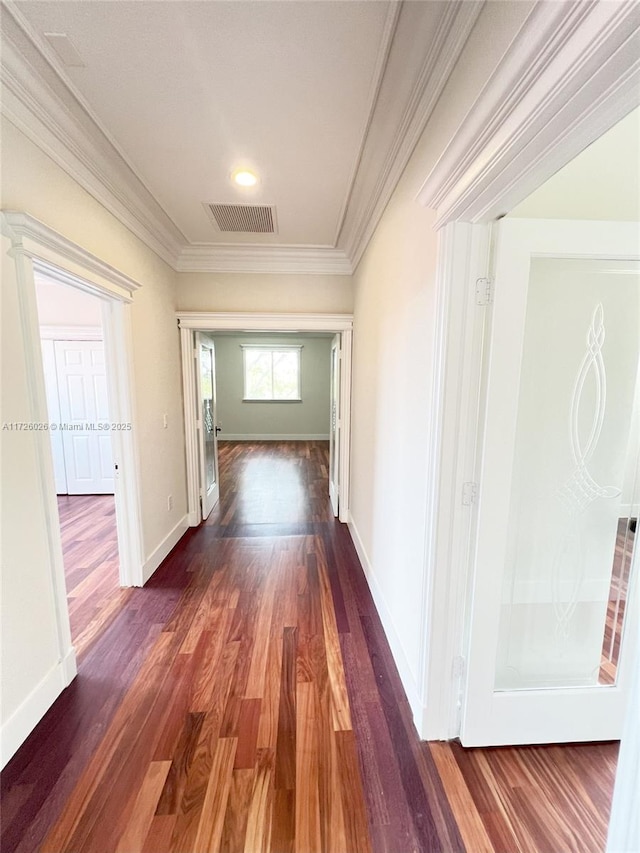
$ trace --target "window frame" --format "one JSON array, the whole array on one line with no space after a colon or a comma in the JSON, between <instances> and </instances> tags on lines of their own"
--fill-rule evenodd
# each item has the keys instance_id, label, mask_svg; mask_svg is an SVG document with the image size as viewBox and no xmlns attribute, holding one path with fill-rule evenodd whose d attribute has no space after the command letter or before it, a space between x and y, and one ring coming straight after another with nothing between
<instances>
[{"instance_id":1,"label":"window frame","mask_svg":"<svg viewBox=\"0 0 640 853\"><path fill-rule=\"evenodd\" d=\"M242 402L255 403L302 403L302 355L303 345L295 344L240 344L243 356L243 395ZM273 357L274 353L287 353L292 351L297 352L298 357L297 362L297 388L296 397L281 398L272 396L267 398L258 398L247 396L247 367L246 352L252 350L257 350L270 353L271 357L271 390L273 395Z\"/></svg>"}]
</instances>

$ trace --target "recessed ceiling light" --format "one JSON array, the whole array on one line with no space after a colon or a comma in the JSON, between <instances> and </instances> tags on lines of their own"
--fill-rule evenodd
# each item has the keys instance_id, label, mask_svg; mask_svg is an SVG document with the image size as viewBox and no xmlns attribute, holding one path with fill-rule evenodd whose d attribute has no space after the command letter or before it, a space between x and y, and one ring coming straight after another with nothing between
<instances>
[{"instance_id":1,"label":"recessed ceiling light","mask_svg":"<svg viewBox=\"0 0 640 853\"><path fill-rule=\"evenodd\" d=\"M256 185L258 181L257 175L251 171L246 169L238 169L232 173L232 180L238 185L244 187L251 187Z\"/></svg>"}]
</instances>

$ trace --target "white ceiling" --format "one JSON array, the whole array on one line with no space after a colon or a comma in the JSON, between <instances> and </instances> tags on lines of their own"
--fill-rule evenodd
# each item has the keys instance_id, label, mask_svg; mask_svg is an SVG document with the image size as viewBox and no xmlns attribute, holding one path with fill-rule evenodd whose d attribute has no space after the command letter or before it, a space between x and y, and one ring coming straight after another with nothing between
<instances>
[{"instance_id":1,"label":"white ceiling","mask_svg":"<svg viewBox=\"0 0 640 853\"><path fill-rule=\"evenodd\" d=\"M180 271L340 274L349 276L359 261L483 9L484 0L423 2L396 0L129 0L19 0L4 5L0 20L2 97L0 112L173 268ZM202 204L213 202L275 205L278 230L276 235L219 233ZM255 190L240 190L229 181L236 167L252 167L262 178Z\"/></svg>"},{"instance_id":2,"label":"white ceiling","mask_svg":"<svg viewBox=\"0 0 640 853\"><path fill-rule=\"evenodd\" d=\"M16 4L48 58L70 83L135 172L190 243L235 243L334 246L359 157L389 39L385 26L391 3L353 0L346 2L226 2L89 0L30 0ZM219 233L204 211L202 202L276 204L279 234L273 235ZM65 67L42 38L50 32L67 34L85 67ZM229 175L238 165L254 168L262 179L256 189L242 190L231 185Z\"/></svg>"}]
</instances>

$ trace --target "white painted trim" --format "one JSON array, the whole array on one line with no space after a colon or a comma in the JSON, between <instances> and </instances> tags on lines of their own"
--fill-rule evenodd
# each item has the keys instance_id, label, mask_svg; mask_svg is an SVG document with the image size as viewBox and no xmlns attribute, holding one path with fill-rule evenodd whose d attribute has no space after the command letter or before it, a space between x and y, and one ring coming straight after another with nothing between
<instances>
[{"instance_id":1,"label":"white painted trim","mask_svg":"<svg viewBox=\"0 0 640 853\"><path fill-rule=\"evenodd\" d=\"M381 86L388 98L378 98L369 126L338 242L356 268L372 236L459 57L471 31L483 7L483 2L441 3L441 14L430 45L426 45L414 68L406 67L415 53L408 44L401 43L397 26L391 51L404 59L394 64L395 73L404 77L413 72L413 82L405 97L403 108L399 114L392 112L395 131L392 135L378 134L379 130L389 123L389 99L395 105L399 80L392 78L391 67L387 68ZM405 39L415 38L414 33L404 28ZM412 3L399 10L400 17Z\"/></svg>"},{"instance_id":2,"label":"white painted trim","mask_svg":"<svg viewBox=\"0 0 640 853\"><path fill-rule=\"evenodd\" d=\"M54 613L55 620L58 666L72 655L75 659L75 653L72 645L63 562L61 538L51 444L47 431L35 431L33 435L38 475L39 501L42 507L46 534L49 577L48 594L50 611ZM33 260L21 251L19 242L13 245L9 252L15 263L21 330L24 343L24 353L30 420L37 423L48 422L45 380L39 331ZM23 722L16 722L15 734L27 735L30 730L25 728L37 710L41 711L40 717L49 706L42 708L41 702L51 697L52 687L38 687L36 699L28 698L27 712ZM62 674L58 680L61 685L53 697L52 702L65 685Z\"/></svg>"},{"instance_id":3,"label":"white painted trim","mask_svg":"<svg viewBox=\"0 0 640 853\"><path fill-rule=\"evenodd\" d=\"M178 252L187 239L167 215L61 68L49 59L50 52L15 4L4 4L0 25L2 36L2 54L1 79L3 91L1 105L2 113L30 139L134 234L175 269Z\"/></svg>"},{"instance_id":4,"label":"white painted trim","mask_svg":"<svg viewBox=\"0 0 640 853\"><path fill-rule=\"evenodd\" d=\"M194 331L284 331L331 332L341 334L343 351L342 412L342 434L339 478L341 491L339 521L348 522L349 502L351 380L351 358L353 314L287 314L251 313L177 312L181 338L187 479L187 496L189 526L197 526L201 519L197 430L198 408L193 361L195 352Z\"/></svg>"},{"instance_id":5,"label":"white painted trim","mask_svg":"<svg viewBox=\"0 0 640 853\"><path fill-rule=\"evenodd\" d=\"M39 260L42 272L46 277L63 284L70 284L82 290L95 293L95 289L89 288L82 281L87 282L99 291L98 295L117 296L124 301L131 301L132 295L141 285L135 280L121 272L27 213L10 211L2 211L1 218L2 233L9 237L16 248L20 249L28 257Z\"/></svg>"},{"instance_id":6,"label":"white painted trim","mask_svg":"<svg viewBox=\"0 0 640 853\"><path fill-rule=\"evenodd\" d=\"M348 523L350 515L350 476L352 393L352 356L353 334L352 328L344 328L341 334L340 350L341 360L340 428L340 451L338 481L339 494L338 499L339 516L339 522Z\"/></svg>"},{"instance_id":7,"label":"white painted trim","mask_svg":"<svg viewBox=\"0 0 640 853\"><path fill-rule=\"evenodd\" d=\"M329 434L264 434L229 434L221 433L218 437L218 441L303 441L320 440L329 441Z\"/></svg>"},{"instance_id":8,"label":"white painted trim","mask_svg":"<svg viewBox=\"0 0 640 853\"><path fill-rule=\"evenodd\" d=\"M636 665L627 709L624 729L619 750L614 791L607 840L606 853L636 853L640 848L640 813L638 809L638 791L640 791L640 727L637 722L640 717L640 670Z\"/></svg>"},{"instance_id":9,"label":"white painted trim","mask_svg":"<svg viewBox=\"0 0 640 853\"><path fill-rule=\"evenodd\" d=\"M41 340L50 340L99 341L103 339L103 331L101 326L57 326L45 325L40 327L40 336Z\"/></svg>"},{"instance_id":10,"label":"white painted trim","mask_svg":"<svg viewBox=\"0 0 640 853\"><path fill-rule=\"evenodd\" d=\"M288 314L241 312L237 313L195 312L177 312L176 315L181 329L188 329L204 331L270 331L303 332L307 331L318 332L339 332L353 328L353 314Z\"/></svg>"},{"instance_id":11,"label":"white painted trim","mask_svg":"<svg viewBox=\"0 0 640 853\"><path fill-rule=\"evenodd\" d=\"M640 7L635 3L600 2L551 3L538 0L484 89L423 184L418 197L421 204L438 210L437 226L454 220L489 221L507 212L640 103Z\"/></svg>"},{"instance_id":12,"label":"white painted trim","mask_svg":"<svg viewBox=\"0 0 640 853\"><path fill-rule=\"evenodd\" d=\"M70 648L63 659L56 663L2 726L0 733L0 767L4 768L9 761L62 692L71 682L77 674L77 669L74 649Z\"/></svg>"},{"instance_id":13,"label":"white painted trim","mask_svg":"<svg viewBox=\"0 0 640 853\"><path fill-rule=\"evenodd\" d=\"M450 739L459 735L459 699L462 688L462 672L455 672L454 661L465 653L465 619L469 593L469 563L472 541L473 508L462 505L463 483L476 481L476 429L481 371L483 335L487 309L475 304L475 279L487 275L489 242L488 226L452 222L440 232L436 281L436 368L431 403L432 427L429 437L427 508L425 530L425 566L423 578L420 670L425 714L418 726L420 736L427 740Z\"/></svg>"},{"instance_id":14,"label":"white painted trim","mask_svg":"<svg viewBox=\"0 0 640 853\"><path fill-rule=\"evenodd\" d=\"M367 100L368 107L361 137L360 149L354 163L348 183L348 189L340 212L333 245L337 245L353 195L354 185L360 169L367 143L370 138L369 133L374 116L375 109L387 68L389 57L397 29L397 25L402 5L398 0L392 0L388 5L380 43L372 76L369 94Z\"/></svg>"},{"instance_id":15,"label":"white painted trim","mask_svg":"<svg viewBox=\"0 0 640 853\"><path fill-rule=\"evenodd\" d=\"M287 274L329 274L350 276L353 270L349 259L343 250L329 246L308 247L304 246L250 245L190 244L180 251L175 267L178 272L192 272L196 271L219 272Z\"/></svg>"},{"instance_id":16,"label":"white painted trim","mask_svg":"<svg viewBox=\"0 0 640 853\"><path fill-rule=\"evenodd\" d=\"M196 354L194 330L189 327L185 327L180 324L181 360L182 370L183 402L185 426L185 448L186 460L188 523L192 527L198 525L202 518L200 500L199 438L196 424L199 416L195 372L195 360Z\"/></svg>"},{"instance_id":17,"label":"white painted trim","mask_svg":"<svg viewBox=\"0 0 640 853\"><path fill-rule=\"evenodd\" d=\"M139 284L29 215L17 212L3 212L0 216L3 233L11 239L12 247L9 254L14 258L18 283L33 421L47 422L47 408L35 287L35 273L79 288L101 299L103 308L103 326L110 406L114 420L134 423L132 361L132 344L129 313L132 292L139 288ZM142 585L142 540L139 501L139 471L133 431L113 431L112 436L113 458L121 473L115 477L115 497L119 547L120 581L123 586ZM45 507L61 653L63 657L70 642L70 633L51 446L46 433L38 434L38 458L41 475L42 500Z\"/></svg>"},{"instance_id":18,"label":"white painted trim","mask_svg":"<svg viewBox=\"0 0 640 853\"><path fill-rule=\"evenodd\" d=\"M118 466L114 479L119 559L120 585L125 586L142 586L144 582L143 571L143 552L142 519L140 503L140 479L139 462L135 438L135 418L133 360L133 340L131 328L131 305L115 300L106 300L103 304L103 320L105 359L107 366L107 374L109 401L113 421L132 424L134 428L130 431L111 431L113 463Z\"/></svg>"},{"instance_id":19,"label":"white painted trim","mask_svg":"<svg viewBox=\"0 0 640 853\"><path fill-rule=\"evenodd\" d=\"M189 528L189 522L188 515L185 515L146 559L143 568L143 582L145 584L182 538Z\"/></svg>"},{"instance_id":20,"label":"white painted trim","mask_svg":"<svg viewBox=\"0 0 640 853\"><path fill-rule=\"evenodd\" d=\"M389 609L383 594L377 582L374 570L365 549L352 516L349 513L348 528L376 607L396 665L411 709L414 722L417 728L421 725L424 714L424 709L421 698L419 686L409 665L404 649L396 631Z\"/></svg>"}]
</instances>

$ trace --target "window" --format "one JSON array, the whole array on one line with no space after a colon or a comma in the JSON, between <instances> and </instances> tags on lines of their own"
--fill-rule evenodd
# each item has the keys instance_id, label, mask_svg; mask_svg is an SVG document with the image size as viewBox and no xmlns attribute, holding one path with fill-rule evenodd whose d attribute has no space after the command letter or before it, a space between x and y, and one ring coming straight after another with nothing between
<instances>
[{"instance_id":1,"label":"window","mask_svg":"<svg viewBox=\"0 0 640 853\"><path fill-rule=\"evenodd\" d=\"M282 345L276 346L242 345L244 364L244 401L301 401L300 378L301 346Z\"/></svg>"}]
</instances>

